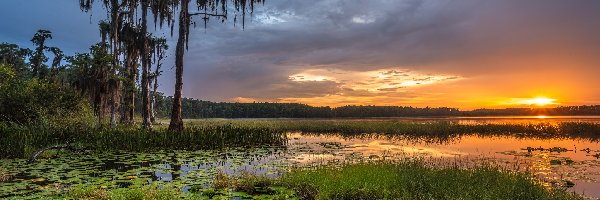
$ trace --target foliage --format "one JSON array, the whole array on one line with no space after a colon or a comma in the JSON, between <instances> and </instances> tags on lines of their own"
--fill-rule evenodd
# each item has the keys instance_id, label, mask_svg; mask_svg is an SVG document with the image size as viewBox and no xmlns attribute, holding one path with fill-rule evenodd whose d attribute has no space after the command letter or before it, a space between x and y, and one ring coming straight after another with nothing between
<instances>
[{"instance_id":1,"label":"foliage","mask_svg":"<svg viewBox=\"0 0 600 200\"><path fill-rule=\"evenodd\" d=\"M5 64L12 68L18 78L25 77L29 77L30 70L29 66L25 59L32 54L31 49L21 48L17 44L0 43L0 64Z\"/></svg>"},{"instance_id":2,"label":"foliage","mask_svg":"<svg viewBox=\"0 0 600 200\"><path fill-rule=\"evenodd\" d=\"M2 86L0 86L0 121L6 121L24 124L42 120L48 120L52 118L59 118L65 115L83 110L84 105L80 98L74 91L65 89L56 84L36 79L23 80L13 79L3 80Z\"/></svg>"},{"instance_id":3,"label":"foliage","mask_svg":"<svg viewBox=\"0 0 600 200\"><path fill-rule=\"evenodd\" d=\"M154 130L141 130L135 127L123 126L114 129L97 127L91 114L81 116L73 115L71 121L22 125L6 123L0 123L0 143L4 148L0 150L0 157L27 157L35 150L48 146L58 144L63 144L68 141L90 149L98 149L102 150L117 149L141 151L165 149L183 149L187 150L204 149L216 149L226 147L237 147L263 145L284 145L287 140L286 132L300 132L304 134L339 134L345 137L361 137L377 133L379 137L398 137L406 139L437 143L450 141L466 135L499 136L510 136L526 138L570 138L597 141L600 137L600 124L567 122L554 125L546 124L462 124L443 122L420 123L391 121L317 120L199 120L195 121L180 134L175 134L159 126ZM74 118L88 119L80 122Z\"/></svg>"},{"instance_id":4,"label":"foliage","mask_svg":"<svg viewBox=\"0 0 600 200\"><path fill-rule=\"evenodd\" d=\"M46 39L52 39L52 35L51 31L47 30L38 30L30 41L37 46L31 57L31 65L33 77L37 77L42 78L49 73L48 72L47 68L44 63L48 61L48 57L43 53L50 48L46 46Z\"/></svg>"},{"instance_id":5,"label":"foliage","mask_svg":"<svg viewBox=\"0 0 600 200\"><path fill-rule=\"evenodd\" d=\"M91 120L79 122L75 120L67 122L51 123L42 123L22 125L7 123L0 123L0 143L3 147L0 151L0 157L19 158L26 158L38 149L57 144L63 144L68 142L86 149L107 150L119 149L124 150L144 151L166 149L183 149L187 150L204 149L216 149L230 147L237 147L271 145L283 145L287 140L285 133L266 127L242 127L225 124L206 126L191 126L179 135L164 129L148 130L141 130L135 127L123 126L114 129L99 127Z\"/></svg>"},{"instance_id":6,"label":"foliage","mask_svg":"<svg viewBox=\"0 0 600 200\"><path fill-rule=\"evenodd\" d=\"M184 193L170 185L159 187L155 184L144 186L138 186L110 190L92 186L79 186L62 195L69 198L82 199L167 199L177 197L184 199L230 199L235 197L239 198L266 199L416 199L530 199L551 200L583 199L583 197L560 188L547 188L528 174L502 171L494 167L486 166L481 166L468 169L451 168L435 168L429 167L421 161L408 160L400 163L387 163L383 162L351 164L340 168L324 167L313 169L294 170L277 179L268 178L260 176L245 174L238 176L218 175L213 187L207 189L201 188L192 188L189 193Z\"/></svg>"},{"instance_id":7,"label":"foliage","mask_svg":"<svg viewBox=\"0 0 600 200\"><path fill-rule=\"evenodd\" d=\"M110 54L101 46L105 45L100 43L90 47L90 54L78 54L72 57L67 57L67 59L70 63L69 67L70 77L69 79L72 86L79 94L89 99L93 106L96 116L103 117L109 108L109 99L113 96L118 84L119 79L120 78L113 74L117 67L112 65L112 55Z\"/></svg>"},{"instance_id":8,"label":"foliage","mask_svg":"<svg viewBox=\"0 0 600 200\"><path fill-rule=\"evenodd\" d=\"M111 190L108 190L101 188L87 186L83 186L77 187L69 191L65 196L71 199L85 199L108 200L169 200L181 195L181 192L171 186L167 187L160 187L157 185L152 185L148 186L144 186L131 188L123 188Z\"/></svg>"},{"instance_id":9,"label":"foliage","mask_svg":"<svg viewBox=\"0 0 600 200\"><path fill-rule=\"evenodd\" d=\"M64 69L59 66L62 59L62 51L55 47L47 47L45 44L47 39L51 39L51 32L46 30L39 30L31 40L37 47L35 53L28 49L21 48L17 45L4 43L0 44L0 121L22 124L33 123L40 123L58 118L62 118L85 110L86 105L81 97L71 88L63 84L65 82ZM43 52L48 51L54 52L53 69L51 76L46 76L48 71L44 63L47 59ZM31 61L27 63L27 57Z\"/></svg>"},{"instance_id":10,"label":"foliage","mask_svg":"<svg viewBox=\"0 0 600 200\"><path fill-rule=\"evenodd\" d=\"M302 120L279 120L194 120L190 123L199 126L211 126L228 124L238 127L269 128L277 131L288 132L300 132L304 134L338 134L348 137L358 137L371 134L376 134L382 137L402 137L408 139L412 138L434 142L445 140L450 140L464 135L499 136L512 136L521 138L539 138L543 139L556 138L571 138L598 141L600 138L600 124L595 123L575 122L563 122L555 124L544 123L536 124L464 124L449 122L409 122L393 120L312 120L308 119Z\"/></svg>"},{"instance_id":11,"label":"foliage","mask_svg":"<svg viewBox=\"0 0 600 200\"><path fill-rule=\"evenodd\" d=\"M0 64L0 87L4 87L10 83L11 82L12 82L15 77L15 73L14 70L7 65L3 64Z\"/></svg>"},{"instance_id":12,"label":"foliage","mask_svg":"<svg viewBox=\"0 0 600 200\"><path fill-rule=\"evenodd\" d=\"M213 118L323 118L332 117L331 109L328 107L314 107L302 104L294 103L225 103L223 102L219 103L189 98L182 98L182 116L186 119ZM170 115L170 111L173 98L164 96L158 93L156 111L158 116L165 117Z\"/></svg>"},{"instance_id":13,"label":"foliage","mask_svg":"<svg viewBox=\"0 0 600 200\"><path fill-rule=\"evenodd\" d=\"M82 105L80 112L66 112L42 119L40 119L23 124L19 124L15 122L0 122L0 147L0 158L12 158L17 157L24 158L31 155L35 151L43 147L56 144L63 144L72 140L68 139L80 132L89 131L93 130L96 125L93 115L88 106Z\"/></svg>"},{"instance_id":14,"label":"foliage","mask_svg":"<svg viewBox=\"0 0 600 200\"><path fill-rule=\"evenodd\" d=\"M355 118L378 117L425 117L448 116L526 116L549 115L600 115L600 105L594 106L564 106L553 108L481 109L470 111L461 111L456 108L445 108L447 107L433 108L427 107L421 108L406 106L344 106L335 108L314 106L296 103L272 103L264 102L242 103L213 102L190 98L182 98L182 117L188 119L213 118ZM168 96L157 94L157 98L156 111L158 116L165 117L169 116L173 98Z\"/></svg>"}]
</instances>

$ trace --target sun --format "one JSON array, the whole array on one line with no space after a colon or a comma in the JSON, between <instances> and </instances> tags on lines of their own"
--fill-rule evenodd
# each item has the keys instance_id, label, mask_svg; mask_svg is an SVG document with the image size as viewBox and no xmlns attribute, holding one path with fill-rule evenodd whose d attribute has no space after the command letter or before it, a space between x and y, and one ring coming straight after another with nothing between
<instances>
[{"instance_id":1,"label":"sun","mask_svg":"<svg viewBox=\"0 0 600 200\"><path fill-rule=\"evenodd\" d=\"M557 104L555 99L544 97L538 97L530 99L525 99L520 102L521 104L530 105L543 106Z\"/></svg>"}]
</instances>

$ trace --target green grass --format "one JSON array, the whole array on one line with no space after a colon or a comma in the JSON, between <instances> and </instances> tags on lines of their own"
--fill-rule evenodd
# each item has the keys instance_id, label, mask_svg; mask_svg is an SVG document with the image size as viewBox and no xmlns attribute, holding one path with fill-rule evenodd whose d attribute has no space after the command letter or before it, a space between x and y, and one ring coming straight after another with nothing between
<instances>
[{"instance_id":1,"label":"green grass","mask_svg":"<svg viewBox=\"0 0 600 200\"><path fill-rule=\"evenodd\" d=\"M83 199L106 200L169 200L182 195L178 189L168 186L162 187L158 187L156 184L151 186L147 186L132 188L123 188L108 190L102 188L85 186L77 187L70 190L65 194L59 196L53 197L59 199Z\"/></svg>"},{"instance_id":2,"label":"green grass","mask_svg":"<svg viewBox=\"0 0 600 200\"><path fill-rule=\"evenodd\" d=\"M82 125L58 126L39 124L26 126L13 124L0 124L0 147L0 158L25 158L31 155L38 149L57 144L64 144L68 142L81 149L104 150L123 150L140 151L165 149L180 150L217 149L221 148L255 146L274 146L283 145L287 142L286 133L266 127L240 127L227 124L199 126L189 126L181 133L168 132L164 127L158 127L153 130L143 130L136 127L101 128Z\"/></svg>"},{"instance_id":3,"label":"green grass","mask_svg":"<svg viewBox=\"0 0 600 200\"><path fill-rule=\"evenodd\" d=\"M0 152L0 158L24 158L41 148L57 144L63 144L67 142L89 149L113 149L132 150L181 149L191 150L206 149L216 149L226 147L236 147L270 145L283 145L287 142L286 132L300 132L304 134L338 134L345 137L361 137L376 133L378 137L398 137L435 142L450 141L464 135L474 134L484 136L507 136L544 139L553 138L566 138L599 141L600 137L600 124L567 122L555 124L471 124L467 125L448 122L428 122L424 123L389 121L329 120L195 120L187 123L183 133L175 133L167 131L165 126L157 126L153 131L143 130L136 126L122 126L114 129L97 127L93 122L73 120L22 125L5 123L0 123Z\"/></svg>"},{"instance_id":4,"label":"green grass","mask_svg":"<svg viewBox=\"0 0 600 200\"><path fill-rule=\"evenodd\" d=\"M313 170L302 170L289 173L283 177L282 184L296 191L297 195L304 199L583 199L578 195L554 188L547 188L527 174L510 172L502 172L493 167L480 167L472 169L463 169L455 168L437 169L426 167L421 162L408 162L400 164L372 163L349 165L339 169L331 168L324 168Z\"/></svg>"},{"instance_id":5,"label":"green grass","mask_svg":"<svg viewBox=\"0 0 600 200\"><path fill-rule=\"evenodd\" d=\"M297 199L292 190L281 187L275 187L265 186L264 190L257 191L258 186L255 178L248 177L235 184L240 188L219 188L197 189L192 188L190 192L182 192L181 188L178 188L171 185L152 185L140 186L129 188L108 189L92 186L80 186L70 189L64 193L51 196L43 197L49 199L83 199L106 200L160 200L183 199L193 200L222 199L224 200L237 198L244 199Z\"/></svg>"},{"instance_id":6,"label":"green grass","mask_svg":"<svg viewBox=\"0 0 600 200\"><path fill-rule=\"evenodd\" d=\"M171 198L196 199L230 199L234 197L243 198L266 199L365 199L485 199L520 199L555 200L584 199L579 195L566 191L560 188L550 188L543 185L528 174L502 171L497 168L481 166L469 169L459 168L433 168L420 161L405 161L400 163L367 163L347 165L340 168L324 167L316 169L305 169L292 171L277 179L272 179L246 174L236 177L230 177L223 175L218 175L211 188L193 188L187 193L183 193L179 189L167 186L144 186L132 188L107 190L95 187L80 187L72 189L62 195L63 198L80 199L167 199Z\"/></svg>"},{"instance_id":7,"label":"green grass","mask_svg":"<svg viewBox=\"0 0 600 200\"><path fill-rule=\"evenodd\" d=\"M509 136L546 139L549 138L564 138L583 139L596 141L600 141L600 124L579 122L563 122L555 124L546 123L532 124L462 124L451 122L411 122L388 120L375 121L363 120L194 120L187 123L196 126L209 126L230 124L237 127L255 127L268 128L284 132L301 132L305 134L339 134L343 136L360 136L366 134L375 134L392 137L397 136L423 138L440 138L440 139L457 137L462 135L473 134L484 136Z\"/></svg>"},{"instance_id":8,"label":"green grass","mask_svg":"<svg viewBox=\"0 0 600 200\"><path fill-rule=\"evenodd\" d=\"M11 175L9 175L9 173L4 169L0 168L0 183L7 181L11 179Z\"/></svg>"}]
</instances>

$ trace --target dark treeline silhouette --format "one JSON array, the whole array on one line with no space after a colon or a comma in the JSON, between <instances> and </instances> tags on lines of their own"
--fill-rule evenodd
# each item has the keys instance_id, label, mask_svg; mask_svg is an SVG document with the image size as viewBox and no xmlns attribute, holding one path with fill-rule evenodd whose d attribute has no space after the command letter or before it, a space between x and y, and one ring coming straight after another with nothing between
<instances>
[{"instance_id":1,"label":"dark treeline silhouette","mask_svg":"<svg viewBox=\"0 0 600 200\"><path fill-rule=\"evenodd\" d=\"M345 106L333 108L329 107L318 107L297 103L273 103L265 102L243 103L216 102L206 101L190 98L182 98L183 118L193 119L204 118L332 118L336 117L343 118L389 117L431 117L454 116L527 116L548 115L555 116L564 115L569 116L596 115L600 115L600 105L586 106L564 106L553 108L517 108L495 109L478 109L470 111L462 111L456 108L441 107L437 108L427 107L421 108L406 106ZM172 97L166 97L158 93L156 113L160 117L166 117L170 116L169 110L172 103Z\"/></svg>"},{"instance_id":2,"label":"dark treeline silhouette","mask_svg":"<svg viewBox=\"0 0 600 200\"><path fill-rule=\"evenodd\" d=\"M204 118L325 118L334 117L331 107L316 107L295 103L236 103L216 102L206 101L190 98L182 98L182 114L183 118L191 119ZM159 94L156 100L156 115L159 117L166 117L170 116L170 110L173 99L172 97L166 97ZM136 109L141 110L141 108Z\"/></svg>"},{"instance_id":3,"label":"dark treeline silhouette","mask_svg":"<svg viewBox=\"0 0 600 200\"><path fill-rule=\"evenodd\" d=\"M516 108L494 109L478 109L471 111L462 111L462 115L467 116L526 116L538 115L561 116L571 116L600 115L600 105L585 105L581 106L563 106L552 108Z\"/></svg>"}]
</instances>

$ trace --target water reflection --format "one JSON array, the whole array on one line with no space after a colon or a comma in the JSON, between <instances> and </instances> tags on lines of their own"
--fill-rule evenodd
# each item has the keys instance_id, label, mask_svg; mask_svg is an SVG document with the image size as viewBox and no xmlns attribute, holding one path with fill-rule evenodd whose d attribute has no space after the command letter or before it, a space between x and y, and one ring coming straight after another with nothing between
<instances>
[{"instance_id":1,"label":"water reflection","mask_svg":"<svg viewBox=\"0 0 600 200\"><path fill-rule=\"evenodd\" d=\"M328 134L305 134L297 133L288 133L289 140L285 146L267 146L251 148L238 148L196 151L160 151L145 153L136 153L120 151L98 153L89 151L82 154L74 154L64 155L53 159L41 160L33 165L28 165L25 160L1 160L0 165L0 172L8 174L0 185L0 198L22 195L43 195L66 189L75 184L92 184L108 188L126 187L157 182L169 182L178 186L185 191L194 186L210 187L214 176L220 172L231 174L250 173L261 174L272 177L277 177L294 167L310 167L326 165L340 165L355 162L382 160L391 161L417 157L426 160L429 165L440 167L454 166L467 167L490 164L509 170L530 172L549 185L563 185L569 181L576 184L570 190L600 199L600 160L595 156L600 154L600 144L593 140L570 138L525 137L504 134L484 135L471 134L443 135L439 137L373 134L354 134L350 135Z\"/></svg>"},{"instance_id":2,"label":"water reflection","mask_svg":"<svg viewBox=\"0 0 600 200\"><path fill-rule=\"evenodd\" d=\"M389 121L412 122L452 122L462 124L534 124L545 123L556 124L564 122L571 122L594 123L600 123L600 116L490 116L486 117L394 117L388 118L384 117L380 118L371 118L343 119L343 121L353 120L360 121ZM335 121L340 119L322 119L327 120ZM301 121L306 119L297 119Z\"/></svg>"},{"instance_id":3,"label":"water reflection","mask_svg":"<svg viewBox=\"0 0 600 200\"><path fill-rule=\"evenodd\" d=\"M452 140L439 140L433 143L428 140L407 139L402 137L359 137L325 136L296 133L291 136L299 139L290 142L291 148L302 149L311 149L309 155L303 154L299 155L300 161L295 160L297 164L312 165L316 162L322 162L333 163L352 160L358 157L364 159L398 159L420 157L433 165L442 166L460 165L462 167L468 167L480 165L484 163L502 167L508 170L520 171L532 173L548 185L567 185L571 182L576 184L570 190L593 197L600 198L600 161L596 156L600 151L600 143L583 139L557 139L523 138L508 136L495 136L463 135ZM318 145L325 143L335 143L334 148L329 145ZM305 159L305 157L320 158L318 159Z\"/></svg>"}]
</instances>

